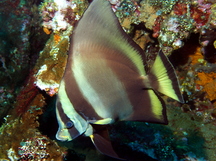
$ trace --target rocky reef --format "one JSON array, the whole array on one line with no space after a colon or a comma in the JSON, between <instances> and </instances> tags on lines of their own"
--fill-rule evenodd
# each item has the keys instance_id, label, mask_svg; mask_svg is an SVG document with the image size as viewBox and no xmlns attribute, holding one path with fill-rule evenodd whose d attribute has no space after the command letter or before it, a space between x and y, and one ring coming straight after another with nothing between
<instances>
[{"instance_id":1,"label":"rocky reef","mask_svg":"<svg viewBox=\"0 0 216 161\"><path fill-rule=\"evenodd\" d=\"M123 158L133 161L151 160L168 161L184 161L195 160L214 161L216 157L216 79L216 6L214 0L165 0L109 0L116 15L125 31L144 49L148 59L148 68L150 68L160 48L167 55L175 68L180 81L181 90L185 100L184 105L163 96L166 101L169 125L159 125L141 122L118 122L109 126L110 137L116 152ZM87 0L3 0L0 4L0 20L1 24L0 37L0 142L0 160L42 160L74 160L78 161L85 160L115 160L98 153L88 138L79 138L71 142L60 142L55 139L57 128L54 108L55 104L55 96L58 91L59 83L62 77L66 63L68 48L70 43L69 38L77 21L78 21L89 4Z\"/></svg>"}]
</instances>

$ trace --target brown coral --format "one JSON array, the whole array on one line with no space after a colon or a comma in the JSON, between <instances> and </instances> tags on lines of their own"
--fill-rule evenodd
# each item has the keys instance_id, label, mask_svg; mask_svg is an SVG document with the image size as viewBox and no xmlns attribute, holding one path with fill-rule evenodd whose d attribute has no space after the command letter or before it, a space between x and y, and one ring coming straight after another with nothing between
<instances>
[{"instance_id":1,"label":"brown coral","mask_svg":"<svg viewBox=\"0 0 216 161\"><path fill-rule=\"evenodd\" d=\"M199 61L204 59L204 58L201 52L201 47L197 47L195 53L192 55L190 55L191 60L191 64L194 65L198 63L199 62L201 62Z\"/></svg>"},{"instance_id":2,"label":"brown coral","mask_svg":"<svg viewBox=\"0 0 216 161\"><path fill-rule=\"evenodd\" d=\"M215 72L207 73L201 72L197 74L197 75L199 79L199 80L196 81L196 84L198 84L202 86L203 86L203 91L204 91L208 94L205 96L211 100L211 101L216 99L216 74Z\"/></svg>"},{"instance_id":3,"label":"brown coral","mask_svg":"<svg viewBox=\"0 0 216 161\"><path fill-rule=\"evenodd\" d=\"M47 35L51 34L52 31L49 29L45 27L43 27L43 31L47 34L49 34Z\"/></svg>"}]
</instances>

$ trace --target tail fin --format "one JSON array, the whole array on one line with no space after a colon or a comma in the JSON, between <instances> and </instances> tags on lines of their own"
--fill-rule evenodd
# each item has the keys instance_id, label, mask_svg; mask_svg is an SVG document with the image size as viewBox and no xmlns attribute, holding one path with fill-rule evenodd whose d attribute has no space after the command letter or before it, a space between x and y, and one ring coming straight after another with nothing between
<instances>
[{"instance_id":1,"label":"tail fin","mask_svg":"<svg viewBox=\"0 0 216 161\"><path fill-rule=\"evenodd\" d=\"M155 61L148 75L149 81L153 89L154 89L182 103L184 103L184 100L180 91L178 80L174 69L172 65L168 59L164 54L162 51L160 51L158 56L157 56Z\"/></svg>"}]
</instances>

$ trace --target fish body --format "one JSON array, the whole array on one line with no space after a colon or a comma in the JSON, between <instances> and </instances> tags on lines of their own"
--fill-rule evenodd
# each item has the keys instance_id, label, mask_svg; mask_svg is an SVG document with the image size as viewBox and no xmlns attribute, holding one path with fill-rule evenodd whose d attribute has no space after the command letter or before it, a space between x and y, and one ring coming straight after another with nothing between
<instances>
[{"instance_id":1,"label":"fish body","mask_svg":"<svg viewBox=\"0 0 216 161\"><path fill-rule=\"evenodd\" d=\"M56 135L57 139L64 141L70 141L81 135L89 136L92 140L98 150L104 154L117 158L119 157L114 151L108 139L99 134L99 129L94 127L97 125L106 125L118 120L122 121L126 120L137 121L142 121L167 124L165 104L158 94L160 92L178 101L183 102L183 99L179 89L179 84L174 69L166 56L160 51L151 69L148 72L146 68L146 56L143 50L123 31L117 18L113 12L108 1L104 0L94 0L90 5L74 29L71 39L71 44L68 56L68 60L63 78L60 84L56 105L56 114L59 126L58 131ZM103 148L106 144L106 149Z\"/></svg>"}]
</instances>

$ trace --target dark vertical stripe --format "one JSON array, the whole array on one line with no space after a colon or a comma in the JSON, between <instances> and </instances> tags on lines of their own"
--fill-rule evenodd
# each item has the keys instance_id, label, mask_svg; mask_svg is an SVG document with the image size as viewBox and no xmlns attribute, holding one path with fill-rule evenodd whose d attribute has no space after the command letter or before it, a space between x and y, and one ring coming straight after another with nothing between
<instances>
[{"instance_id":1,"label":"dark vertical stripe","mask_svg":"<svg viewBox=\"0 0 216 161\"><path fill-rule=\"evenodd\" d=\"M65 74L63 78L65 82L65 90L71 103L72 103L75 109L84 119L89 121L90 120L95 120L95 121L103 119L99 116L98 115L94 110L92 106L87 101L84 97L79 88L74 78L74 76L71 70L71 62L70 60L69 64L66 69Z\"/></svg>"}]
</instances>

